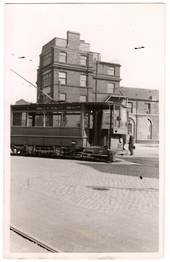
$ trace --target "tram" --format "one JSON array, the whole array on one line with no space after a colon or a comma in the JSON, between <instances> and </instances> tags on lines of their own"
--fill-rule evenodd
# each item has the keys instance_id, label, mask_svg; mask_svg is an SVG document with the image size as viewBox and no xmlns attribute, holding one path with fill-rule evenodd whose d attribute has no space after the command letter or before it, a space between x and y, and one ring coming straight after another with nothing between
<instances>
[{"instance_id":1,"label":"tram","mask_svg":"<svg viewBox=\"0 0 170 262\"><path fill-rule=\"evenodd\" d=\"M54 157L88 159L114 162L114 156L117 152L120 138L127 135L127 121L128 117L127 112L127 99L123 96L111 96L109 100L105 102L59 102L47 104L40 104L34 103L22 105L11 105L11 150L12 154L34 156L43 156Z\"/></svg>"}]
</instances>

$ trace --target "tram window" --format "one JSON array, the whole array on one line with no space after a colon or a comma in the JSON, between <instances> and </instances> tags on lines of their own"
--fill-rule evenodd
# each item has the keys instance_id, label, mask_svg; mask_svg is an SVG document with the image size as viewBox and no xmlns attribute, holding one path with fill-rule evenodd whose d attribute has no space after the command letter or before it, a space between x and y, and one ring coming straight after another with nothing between
<instances>
[{"instance_id":1,"label":"tram window","mask_svg":"<svg viewBox=\"0 0 170 262\"><path fill-rule=\"evenodd\" d=\"M80 127L80 116L79 112L76 116L76 114L67 114L65 117L65 127Z\"/></svg>"},{"instance_id":2,"label":"tram window","mask_svg":"<svg viewBox=\"0 0 170 262\"><path fill-rule=\"evenodd\" d=\"M114 119L115 119L114 123L115 121L115 127L120 127L120 107L119 106L115 106Z\"/></svg>"},{"instance_id":3,"label":"tram window","mask_svg":"<svg viewBox=\"0 0 170 262\"><path fill-rule=\"evenodd\" d=\"M29 115L28 118L28 124L26 124L30 127L32 127L34 122L33 120L33 116L31 115Z\"/></svg>"},{"instance_id":4,"label":"tram window","mask_svg":"<svg viewBox=\"0 0 170 262\"><path fill-rule=\"evenodd\" d=\"M21 126L22 122L22 113L18 112L14 112L13 115L13 125L16 126Z\"/></svg>"},{"instance_id":5,"label":"tram window","mask_svg":"<svg viewBox=\"0 0 170 262\"><path fill-rule=\"evenodd\" d=\"M35 118L35 126L43 126L43 116L41 115L36 115Z\"/></svg>"},{"instance_id":6,"label":"tram window","mask_svg":"<svg viewBox=\"0 0 170 262\"><path fill-rule=\"evenodd\" d=\"M45 118L46 126L53 126L53 116L51 114L47 114Z\"/></svg>"},{"instance_id":7,"label":"tram window","mask_svg":"<svg viewBox=\"0 0 170 262\"><path fill-rule=\"evenodd\" d=\"M80 114L76 113L78 114L72 113L70 112L69 114L61 112L62 113L58 113L58 114L53 116L53 126L56 127L80 127Z\"/></svg>"},{"instance_id":8,"label":"tram window","mask_svg":"<svg viewBox=\"0 0 170 262\"><path fill-rule=\"evenodd\" d=\"M27 113L26 112L22 112L22 117L21 124L22 126L26 126L27 120Z\"/></svg>"}]
</instances>

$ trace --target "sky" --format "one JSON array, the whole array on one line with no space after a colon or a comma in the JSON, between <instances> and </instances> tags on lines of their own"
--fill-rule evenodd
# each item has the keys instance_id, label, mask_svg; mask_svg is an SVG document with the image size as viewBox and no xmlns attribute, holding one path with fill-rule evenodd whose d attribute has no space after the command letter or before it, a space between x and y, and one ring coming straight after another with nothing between
<instances>
[{"instance_id":1,"label":"sky","mask_svg":"<svg viewBox=\"0 0 170 262\"><path fill-rule=\"evenodd\" d=\"M18 100L22 98L30 102L36 102L36 89L13 73L10 69L12 69L33 83L36 83L38 65L42 46L55 37L67 38L67 30L79 32L81 39L89 43L91 51L97 52L101 53L101 61L121 63L121 86L141 88L158 89L164 88L164 58L165 48L164 38L165 32L164 20L165 12L163 4L97 4L6 4L5 9L5 84L6 100L13 104ZM144 49L133 49L144 45ZM20 60L21 56L27 57Z\"/></svg>"}]
</instances>

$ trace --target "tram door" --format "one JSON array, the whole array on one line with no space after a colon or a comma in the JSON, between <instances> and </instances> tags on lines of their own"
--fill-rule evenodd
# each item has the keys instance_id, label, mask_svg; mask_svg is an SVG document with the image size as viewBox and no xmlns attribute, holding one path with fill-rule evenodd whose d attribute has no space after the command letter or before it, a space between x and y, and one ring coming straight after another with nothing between
<instances>
[{"instance_id":1,"label":"tram door","mask_svg":"<svg viewBox=\"0 0 170 262\"><path fill-rule=\"evenodd\" d=\"M95 110L93 116L93 123L94 139L93 137L94 141L94 145L99 146L97 145L101 145L101 138L102 134L101 130L102 126L102 110Z\"/></svg>"}]
</instances>

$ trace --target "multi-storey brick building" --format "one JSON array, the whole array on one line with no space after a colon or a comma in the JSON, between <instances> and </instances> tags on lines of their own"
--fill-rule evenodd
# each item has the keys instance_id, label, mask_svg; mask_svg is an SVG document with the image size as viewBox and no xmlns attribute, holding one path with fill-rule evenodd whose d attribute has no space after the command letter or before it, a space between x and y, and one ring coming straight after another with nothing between
<instances>
[{"instance_id":1,"label":"multi-storey brick building","mask_svg":"<svg viewBox=\"0 0 170 262\"><path fill-rule=\"evenodd\" d=\"M102 62L99 53L93 52L90 51L90 45L83 40L80 40L80 34L68 31L67 34L67 39L55 38L45 45L43 47L40 56L40 65L38 71L38 78L37 83L38 87L37 98L37 102L47 102L46 98L41 95L40 89L58 101L62 100L69 102L81 101L79 102L105 101L109 95L113 94L115 89L119 88L120 78L120 65L115 63Z\"/></svg>"},{"instance_id":2,"label":"multi-storey brick building","mask_svg":"<svg viewBox=\"0 0 170 262\"><path fill-rule=\"evenodd\" d=\"M128 131L135 136L136 141L159 141L158 134L159 122L158 113L158 91L154 90L131 88L120 88L120 64L114 63L103 62L99 53L90 51L90 44L80 39L80 34L78 33L67 31L67 39L55 38L43 46L40 56L40 64L38 69L37 86L38 84L37 99L37 103L49 103L52 101L43 95L44 92L57 101L74 102L103 102L107 100L112 96L123 96L128 97L129 112L128 123ZM121 112L115 110L115 126L121 126ZM74 116L74 119L67 117L67 125L72 124L78 125L80 120ZM52 124L56 126L59 121L56 116Z\"/></svg>"}]
</instances>

